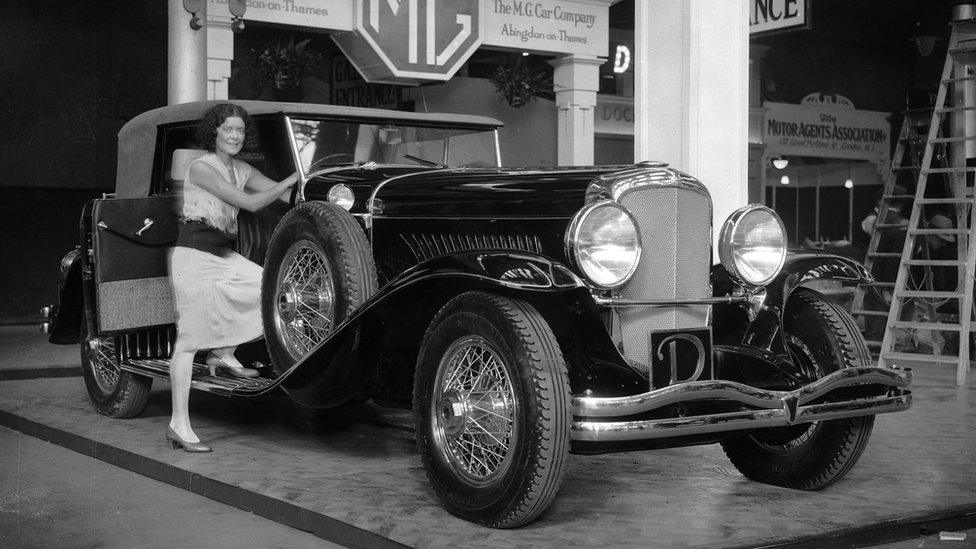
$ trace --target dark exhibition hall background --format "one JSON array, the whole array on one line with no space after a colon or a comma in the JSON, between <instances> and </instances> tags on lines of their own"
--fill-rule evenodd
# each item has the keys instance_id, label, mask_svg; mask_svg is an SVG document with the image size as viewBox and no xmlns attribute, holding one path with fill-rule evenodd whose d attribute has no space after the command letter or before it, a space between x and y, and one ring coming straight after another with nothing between
<instances>
[{"instance_id":1,"label":"dark exhibition hall background","mask_svg":"<svg viewBox=\"0 0 976 549\"><path fill-rule=\"evenodd\" d=\"M38 307L56 301L59 259L77 243L79 212L84 201L113 190L118 129L131 117L166 103L167 3L161 0L63 2L59 0L17 0L0 4L0 36L4 36L4 54L0 56L0 130L0 229L4 267L0 271L0 325L38 321ZM810 92L845 95L860 109L891 112L892 134L897 135L901 113L907 106L923 106L933 98L944 58L952 2L924 0L810 0L812 28L752 39L752 44L767 47L763 64L761 97L767 101L797 103ZM262 85L252 69L254 48L273 37L308 39L327 58L337 53L327 34L295 32L252 24L236 39L231 98L261 97ZM482 76L513 53L479 51L462 71L470 77ZM611 7L611 28L633 30L634 0L624 0ZM941 37L930 54L923 57L911 38L924 35ZM326 63L318 76L327 81L330 73ZM547 66L541 58L532 60L542 68Z\"/></svg>"}]
</instances>

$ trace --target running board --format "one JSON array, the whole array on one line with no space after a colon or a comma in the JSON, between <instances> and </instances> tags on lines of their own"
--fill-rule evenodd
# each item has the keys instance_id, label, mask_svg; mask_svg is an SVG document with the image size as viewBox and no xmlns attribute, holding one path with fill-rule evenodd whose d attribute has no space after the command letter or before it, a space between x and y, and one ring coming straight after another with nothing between
<instances>
[{"instance_id":1,"label":"running board","mask_svg":"<svg viewBox=\"0 0 976 549\"><path fill-rule=\"evenodd\" d=\"M277 385L275 380L263 377L249 378L239 378L227 376L211 376L209 369L204 363L194 361L191 388L226 396L239 396L252 397L266 393ZM170 359L130 359L122 362L121 369L134 373L148 376L169 381Z\"/></svg>"}]
</instances>

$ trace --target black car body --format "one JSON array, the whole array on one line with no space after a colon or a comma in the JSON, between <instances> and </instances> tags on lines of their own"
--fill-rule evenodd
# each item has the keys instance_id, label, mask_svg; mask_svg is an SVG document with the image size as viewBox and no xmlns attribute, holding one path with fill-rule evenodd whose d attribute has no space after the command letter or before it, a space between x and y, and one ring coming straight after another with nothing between
<instances>
[{"instance_id":1,"label":"black car body","mask_svg":"<svg viewBox=\"0 0 976 549\"><path fill-rule=\"evenodd\" d=\"M550 504L561 482L566 452L590 453L721 442L733 463L751 479L802 489L821 489L842 477L863 451L875 414L909 408L911 373L905 369L872 367L862 337L844 309L802 285L816 278L865 283L871 276L855 261L835 255L786 251L781 221L764 206L748 206L735 212L719 231L719 261L713 265L711 197L702 183L663 164L543 169L501 169L495 121L483 117L410 113L301 104L244 102L260 131L261 147L240 156L274 179L298 169L301 179L289 207L240 216L239 252L264 266L262 302L269 366L257 380L213 377L199 364L193 387L230 396L257 396L278 387L301 404L327 409L358 397L415 410L419 448L429 479L449 512L494 527L515 527L535 519ZM211 102L164 107L137 117L121 130L117 195L89 203L81 217L79 247L64 258L60 304L47 310L52 343L81 343L86 384L97 410L115 417L140 414L152 377L166 378L174 331L164 254L175 238L179 165L193 156L190 131Z\"/></svg>"}]
</instances>

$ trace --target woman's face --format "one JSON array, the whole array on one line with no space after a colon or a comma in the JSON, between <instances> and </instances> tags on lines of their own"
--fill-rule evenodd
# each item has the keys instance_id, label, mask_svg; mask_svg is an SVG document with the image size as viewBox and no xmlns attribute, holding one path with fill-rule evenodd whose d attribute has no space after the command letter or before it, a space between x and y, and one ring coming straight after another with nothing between
<instances>
[{"instance_id":1,"label":"woman's face","mask_svg":"<svg viewBox=\"0 0 976 549\"><path fill-rule=\"evenodd\" d=\"M245 124L241 117L232 116L227 118L217 129L215 145L215 150L232 156L237 154L241 149L243 145L245 137Z\"/></svg>"}]
</instances>

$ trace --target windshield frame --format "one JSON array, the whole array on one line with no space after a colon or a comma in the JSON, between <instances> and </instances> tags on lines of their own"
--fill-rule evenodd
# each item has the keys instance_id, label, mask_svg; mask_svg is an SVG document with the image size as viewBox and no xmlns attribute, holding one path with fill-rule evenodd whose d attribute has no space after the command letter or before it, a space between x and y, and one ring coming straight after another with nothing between
<instances>
[{"instance_id":1,"label":"windshield frame","mask_svg":"<svg viewBox=\"0 0 976 549\"><path fill-rule=\"evenodd\" d=\"M491 134L494 153L494 166L488 166L495 169L501 166L501 160L498 128L494 126L488 126L465 124L452 124L420 122L411 120L379 119L373 119L353 117L320 117L303 114L299 116L284 115L289 143L293 158L299 177L299 197L304 200L304 185L310 179L320 174L357 165L365 165L373 162L358 162L333 166L326 166L322 169L316 169L309 173L303 163L299 152L294 123L293 121L305 120L328 123L350 123L374 126L381 126L385 124L390 124L403 127L468 130L472 130ZM446 144L442 161L446 161L446 157L449 153L449 148ZM445 168L449 169L465 169L463 168Z\"/></svg>"}]
</instances>

